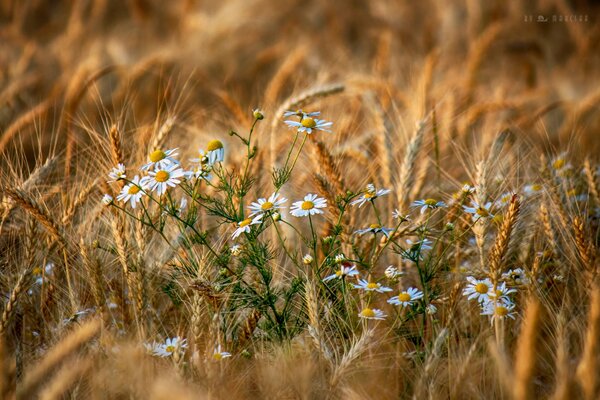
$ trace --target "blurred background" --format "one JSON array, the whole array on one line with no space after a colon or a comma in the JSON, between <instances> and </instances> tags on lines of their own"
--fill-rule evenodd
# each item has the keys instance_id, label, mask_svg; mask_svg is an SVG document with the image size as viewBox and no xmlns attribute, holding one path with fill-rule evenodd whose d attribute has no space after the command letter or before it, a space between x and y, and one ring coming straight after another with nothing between
<instances>
[{"instance_id":1,"label":"blurred background","mask_svg":"<svg viewBox=\"0 0 600 400\"><path fill-rule=\"evenodd\" d=\"M4 0L0 4L0 149L7 155L23 148L32 160L39 151L67 152L67 167L76 161L76 149L86 146L92 136L105 136L109 125L118 123L133 148L146 147L149 139L169 117L174 119L172 138L185 137L192 146L206 135L249 127L252 107L262 107L269 118L288 100L306 90L317 90L325 85L343 85L343 93L315 106L327 110L327 119L337 121L336 134L324 140L336 145L357 148L368 158L375 132L385 128L400 147L416 121L436 110L442 160L451 157L457 145L464 149L489 144L486 133L507 129L550 152L569 147L596 153L600 148L600 88L598 84L600 48L599 2L578 0L452 1L299 1L231 0L227 1L79 0L70 1ZM286 127L273 123L272 136Z\"/></svg>"}]
</instances>

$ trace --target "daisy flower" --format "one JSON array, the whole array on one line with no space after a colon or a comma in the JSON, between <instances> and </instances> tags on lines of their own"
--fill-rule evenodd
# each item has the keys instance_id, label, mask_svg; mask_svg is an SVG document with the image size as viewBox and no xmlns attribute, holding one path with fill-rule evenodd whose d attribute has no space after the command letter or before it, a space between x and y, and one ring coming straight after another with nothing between
<instances>
[{"instance_id":1,"label":"daisy flower","mask_svg":"<svg viewBox=\"0 0 600 400\"><path fill-rule=\"evenodd\" d=\"M397 266L391 265L385 269L384 274L387 278L391 280L395 280L404 274L396 267Z\"/></svg>"},{"instance_id":2,"label":"daisy flower","mask_svg":"<svg viewBox=\"0 0 600 400\"><path fill-rule=\"evenodd\" d=\"M102 203L107 206L113 203L114 200L112 196L108 194L104 194L102 199Z\"/></svg>"},{"instance_id":3,"label":"daisy flower","mask_svg":"<svg viewBox=\"0 0 600 400\"><path fill-rule=\"evenodd\" d=\"M116 199L125 203L129 201L132 208L136 208L137 203L141 201L142 196L144 196L146 187L144 179L141 179L136 175L131 182L124 186L119 194Z\"/></svg>"},{"instance_id":4,"label":"daisy flower","mask_svg":"<svg viewBox=\"0 0 600 400\"><path fill-rule=\"evenodd\" d=\"M342 279L348 276L348 277L355 276L359 275L359 271L356 268L356 266L350 263L344 263L339 267L341 268L334 273L335 274L330 275L323 279L323 283L337 278L341 278Z\"/></svg>"},{"instance_id":5,"label":"daisy flower","mask_svg":"<svg viewBox=\"0 0 600 400\"><path fill-rule=\"evenodd\" d=\"M313 262L313 258L310 254L306 254L303 258L302 260L303 264L307 265L312 263Z\"/></svg>"},{"instance_id":6,"label":"daisy flower","mask_svg":"<svg viewBox=\"0 0 600 400\"><path fill-rule=\"evenodd\" d=\"M249 210L253 212L249 216L253 216L257 214L261 214L279 210L286 201L287 203L287 199L283 197L279 199L279 193L274 193L267 199L263 198L259 198L256 202L252 202L250 206L248 206Z\"/></svg>"},{"instance_id":7,"label":"daisy flower","mask_svg":"<svg viewBox=\"0 0 600 400\"><path fill-rule=\"evenodd\" d=\"M182 339L179 337L175 337L173 338L168 338L164 344L159 345L155 354L162 357L168 357L172 355L178 350L187 348L187 339Z\"/></svg>"},{"instance_id":8,"label":"daisy flower","mask_svg":"<svg viewBox=\"0 0 600 400\"><path fill-rule=\"evenodd\" d=\"M355 233L362 235L368 233L374 233L372 234L382 233L387 237L389 237L390 232L394 231L394 229L386 228L378 224L370 224L368 228L362 229L355 231Z\"/></svg>"},{"instance_id":9,"label":"daisy flower","mask_svg":"<svg viewBox=\"0 0 600 400\"><path fill-rule=\"evenodd\" d=\"M513 312L515 305L512 303L499 303L489 302L483 305L483 309L481 315L486 315L491 316L491 324L493 324L496 318L502 319L509 318L515 319L516 312Z\"/></svg>"},{"instance_id":10,"label":"daisy flower","mask_svg":"<svg viewBox=\"0 0 600 400\"><path fill-rule=\"evenodd\" d=\"M401 220L403 222L409 221L410 219L410 218L409 214L403 214L399 209L395 209L392 213L392 218Z\"/></svg>"},{"instance_id":11,"label":"daisy flower","mask_svg":"<svg viewBox=\"0 0 600 400\"><path fill-rule=\"evenodd\" d=\"M369 282L363 279L359 279L359 284L354 284L353 286L357 289L361 289L367 291L375 291L379 293L382 293L392 291L392 289L388 287L383 286L379 283L373 282Z\"/></svg>"},{"instance_id":12,"label":"daisy flower","mask_svg":"<svg viewBox=\"0 0 600 400\"><path fill-rule=\"evenodd\" d=\"M485 303L489 301L490 295L493 289L493 285L489 278L482 280L478 280L471 276L466 278L469 283L463 291L463 295L468 296L468 300L475 299L481 303Z\"/></svg>"},{"instance_id":13,"label":"daisy flower","mask_svg":"<svg viewBox=\"0 0 600 400\"><path fill-rule=\"evenodd\" d=\"M523 192L526 194L524 195L530 196L534 195L542 191L543 190L543 186L540 184L529 184L524 187Z\"/></svg>"},{"instance_id":14,"label":"daisy flower","mask_svg":"<svg viewBox=\"0 0 600 400\"><path fill-rule=\"evenodd\" d=\"M125 169L124 165L120 162L116 167L111 170L108 175L110 179L110 180L106 182L113 182L122 179L126 178Z\"/></svg>"},{"instance_id":15,"label":"daisy flower","mask_svg":"<svg viewBox=\"0 0 600 400\"><path fill-rule=\"evenodd\" d=\"M530 281L525 272L522 268L518 268L514 269L511 269L505 273L502 274L502 279L513 282L518 285L525 285L529 283Z\"/></svg>"},{"instance_id":16,"label":"daisy flower","mask_svg":"<svg viewBox=\"0 0 600 400\"><path fill-rule=\"evenodd\" d=\"M240 245L235 245L230 248L230 252L232 256L238 256L240 255L242 250Z\"/></svg>"},{"instance_id":17,"label":"daisy flower","mask_svg":"<svg viewBox=\"0 0 600 400\"><path fill-rule=\"evenodd\" d=\"M358 205L360 207L368 201L373 202L376 198L387 194L392 191L388 189L376 189L373 184L368 184L363 194L357 199L351 202L350 205Z\"/></svg>"},{"instance_id":18,"label":"daisy flower","mask_svg":"<svg viewBox=\"0 0 600 400\"><path fill-rule=\"evenodd\" d=\"M149 176L147 177L147 183L150 190L155 191L160 196L167 192L168 187L176 187L184 176L184 170L177 164L171 164L163 168L158 168L154 171L149 171Z\"/></svg>"},{"instance_id":19,"label":"daisy flower","mask_svg":"<svg viewBox=\"0 0 600 400\"><path fill-rule=\"evenodd\" d=\"M146 350L147 353L154 356L158 356L161 351L162 344L155 341L151 342L153 343L144 343L143 345Z\"/></svg>"},{"instance_id":20,"label":"daisy flower","mask_svg":"<svg viewBox=\"0 0 600 400\"><path fill-rule=\"evenodd\" d=\"M438 201L432 198L427 199L414 201L411 205L411 206L416 207L421 207L420 214L424 214L427 209L435 209L439 208L446 207L445 203L441 201Z\"/></svg>"},{"instance_id":21,"label":"daisy flower","mask_svg":"<svg viewBox=\"0 0 600 400\"><path fill-rule=\"evenodd\" d=\"M560 171L564 169L567 169L571 167L571 164L568 163L566 157L566 153L562 153L552 159L551 165L553 169L557 170L555 171Z\"/></svg>"},{"instance_id":22,"label":"daisy flower","mask_svg":"<svg viewBox=\"0 0 600 400\"><path fill-rule=\"evenodd\" d=\"M178 155L177 150L179 149L175 148L164 151L160 149L158 149L149 154L149 162L140 168L145 171L150 170L153 166L156 169L165 169L170 166L174 164L180 164L174 157Z\"/></svg>"},{"instance_id":23,"label":"daisy flower","mask_svg":"<svg viewBox=\"0 0 600 400\"><path fill-rule=\"evenodd\" d=\"M207 145L207 151L208 163L212 165L218 162L223 162L224 158L224 147L222 142L218 140L211 140Z\"/></svg>"},{"instance_id":24,"label":"daisy flower","mask_svg":"<svg viewBox=\"0 0 600 400\"><path fill-rule=\"evenodd\" d=\"M311 116L302 116L300 122L291 120L284 120L285 124L292 128L297 128L297 132L304 132L310 134L315 130L320 130L328 132L331 132L329 128L331 127L333 123L323 120L314 118Z\"/></svg>"},{"instance_id":25,"label":"daisy flower","mask_svg":"<svg viewBox=\"0 0 600 400\"><path fill-rule=\"evenodd\" d=\"M360 311L358 315L359 317L367 319L383 320L385 319L387 315L382 312L381 310L377 309L371 309L367 307Z\"/></svg>"},{"instance_id":26,"label":"daisy flower","mask_svg":"<svg viewBox=\"0 0 600 400\"><path fill-rule=\"evenodd\" d=\"M472 215L473 221L477 221L482 218L492 218L495 216L491 212L492 203L488 202L483 206L474 201L471 202L472 207L463 206L464 211Z\"/></svg>"},{"instance_id":27,"label":"daisy flower","mask_svg":"<svg viewBox=\"0 0 600 400\"><path fill-rule=\"evenodd\" d=\"M311 112L307 113L302 110L299 110L295 111L285 111L283 115L284 119L285 118L293 116L296 116L302 119L302 118L319 116L320 112L319 111L315 112Z\"/></svg>"},{"instance_id":28,"label":"daisy flower","mask_svg":"<svg viewBox=\"0 0 600 400\"><path fill-rule=\"evenodd\" d=\"M423 294L424 293L413 287L411 287L404 291L400 292L398 295L391 298L386 301L390 304L406 307L413 305L415 301L423 297Z\"/></svg>"},{"instance_id":29,"label":"daisy flower","mask_svg":"<svg viewBox=\"0 0 600 400\"><path fill-rule=\"evenodd\" d=\"M507 288L506 283L502 282L501 284L496 286L496 290L495 291L492 289L489 295L491 301L497 301L507 303L511 303L509 296L511 293L515 293L517 289L511 289Z\"/></svg>"},{"instance_id":30,"label":"daisy flower","mask_svg":"<svg viewBox=\"0 0 600 400\"><path fill-rule=\"evenodd\" d=\"M496 207L500 208L506 205L507 204L509 204L512 198L513 194L512 192L509 192L502 194L498 200L496 202Z\"/></svg>"},{"instance_id":31,"label":"daisy flower","mask_svg":"<svg viewBox=\"0 0 600 400\"><path fill-rule=\"evenodd\" d=\"M220 343L215 350L212 357L215 361L219 361L225 358L231 357L231 354L228 352L222 351Z\"/></svg>"},{"instance_id":32,"label":"daisy flower","mask_svg":"<svg viewBox=\"0 0 600 400\"><path fill-rule=\"evenodd\" d=\"M327 200L323 198L319 198L316 194L307 194L303 200L294 202L291 207L290 212L293 216L298 217L302 217L310 215L321 214L324 212L320 209L327 207Z\"/></svg>"},{"instance_id":33,"label":"daisy flower","mask_svg":"<svg viewBox=\"0 0 600 400\"><path fill-rule=\"evenodd\" d=\"M261 224L263 215L261 214L253 218L248 218L242 221L238 222L237 226L239 227L233 233L231 239L235 239L240 235L245 232L245 233L249 233L251 229L251 225Z\"/></svg>"}]
</instances>

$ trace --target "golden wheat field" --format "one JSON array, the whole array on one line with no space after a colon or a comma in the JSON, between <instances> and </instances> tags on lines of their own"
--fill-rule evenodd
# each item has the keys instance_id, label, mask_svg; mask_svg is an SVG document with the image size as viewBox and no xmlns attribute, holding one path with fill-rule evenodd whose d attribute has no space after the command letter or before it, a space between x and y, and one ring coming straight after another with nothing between
<instances>
[{"instance_id":1,"label":"golden wheat field","mask_svg":"<svg viewBox=\"0 0 600 400\"><path fill-rule=\"evenodd\" d=\"M210 0L2 0L0 8L0 399L598 399L600 390L600 4L582 0L322 1Z\"/></svg>"}]
</instances>

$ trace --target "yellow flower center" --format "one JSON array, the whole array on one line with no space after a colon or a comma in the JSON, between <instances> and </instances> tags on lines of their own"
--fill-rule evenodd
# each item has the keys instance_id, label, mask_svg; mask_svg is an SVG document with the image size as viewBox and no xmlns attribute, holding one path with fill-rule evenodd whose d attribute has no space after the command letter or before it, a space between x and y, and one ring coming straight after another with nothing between
<instances>
[{"instance_id":1,"label":"yellow flower center","mask_svg":"<svg viewBox=\"0 0 600 400\"><path fill-rule=\"evenodd\" d=\"M489 214L488 210L482 207L479 207L476 211L477 214L482 217L486 217L490 215Z\"/></svg>"},{"instance_id":2,"label":"yellow flower center","mask_svg":"<svg viewBox=\"0 0 600 400\"><path fill-rule=\"evenodd\" d=\"M223 145L221 141L217 140L211 140L207 145L207 151L213 151L224 148L223 147Z\"/></svg>"},{"instance_id":3,"label":"yellow flower center","mask_svg":"<svg viewBox=\"0 0 600 400\"><path fill-rule=\"evenodd\" d=\"M435 206L437 204L437 200L433 199L434 198L429 198L424 201L424 204L428 206Z\"/></svg>"},{"instance_id":4,"label":"yellow flower center","mask_svg":"<svg viewBox=\"0 0 600 400\"><path fill-rule=\"evenodd\" d=\"M534 191L538 191L542 190L542 185L538 184L535 184L531 186L531 190Z\"/></svg>"},{"instance_id":5,"label":"yellow flower center","mask_svg":"<svg viewBox=\"0 0 600 400\"><path fill-rule=\"evenodd\" d=\"M500 317L503 317L507 315L509 311L507 307L500 305L495 308L495 314Z\"/></svg>"},{"instance_id":6,"label":"yellow flower center","mask_svg":"<svg viewBox=\"0 0 600 400\"><path fill-rule=\"evenodd\" d=\"M368 308L366 308L361 311L360 315L364 317L371 318L375 317L375 313L372 309Z\"/></svg>"},{"instance_id":7,"label":"yellow flower center","mask_svg":"<svg viewBox=\"0 0 600 400\"><path fill-rule=\"evenodd\" d=\"M556 170L563 168L565 164L566 163L564 159L560 158L560 159L555 160L552 165L554 169L558 169Z\"/></svg>"},{"instance_id":8,"label":"yellow flower center","mask_svg":"<svg viewBox=\"0 0 600 400\"><path fill-rule=\"evenodd\" d=\"M314 204L312 201L304 201L301 205L302 210L308 210L313 209L315 205Z\"/></svg>"},{"instance_id":9,"label":"yellow flower center","mask_svg":"<svg viewBox=\"0 0 600 400\"><path fill-rule=\"evenodd\" d=\"M155 178L156 181L161 183L165 182L169 179L170 175L169 172L161 170L156 173Z\"/></svg>"},{"instance_id":10,"label":"yellow flower center","mask_svg":"<svg viewBox=\"0 0 600 400\"><path fill-rule=\"evenodd\" d=\"M306 117L301 120L301 125L306 128L313 128L317 125L314 119L310 117Z\"/></svg>"},{"instance_id":11,"label":"yellow flower center","mask_svg":"<svg viewBox=\"0 0 600 400\"><path fill-rule=\"evenodd\" d=\"M479 283L475 285L475 291L478 293L483 294L487 294L489 289L487 285L484 283Z\"/></svg>"},{"instance_id":12,"label":"yellow flower center","mask_svg":"<svg viewBox=\"0 0 600 400\"><path fill-rule=\"evenodd\" d=\"M166 157L166 153L164 151L160 150L155 150L149 155L150 161L155 163L162 160Z\"/></svg>"},{"instance_id":13,"label":"yellow flower center","mask_svg":"<svg viewBox=\"0 0 600 400\"><path fill-rule=\"evenodd\" d=\"M215 353L213 356L214 359L218 361L222 359L223 357L221 353Z\"/></svg>"},{"instance_id":14,"label":"yellow flower center","mask_svg":"<svg viewBox=\"0 0 600 400\"><path fill-rule=\"evenodd\" d=\"M498 224L502 223L503 219L503 215L497 214L497 216L496 214L492 220L494 220L492 221Z\"/></svg>"},{"instance_id":15,"label":"yellow flower center","mask_svg":"<svg viewBox=\"0 0 600 400\"><path fill-rule=\"evenodd\" d=\"M338 277L342 275L342 272L343 271L339 270L335 272L336 276L338 276Z\"/></svg>"},{"instance_id":16,"label":"yellow flower center","mask_svg":"<svg viewBox=\"0 0 600 400\"><path fill-rule=\"evenodd\" d=\"M577 191L576 189L572 189L567 192L567 196L575 196L577 195Z\"/></svg>"},{"instance_id":17,"label":"yellow flower center","mask_svg":"<svg viewBox=\"0 0 600 400\"><path fill-rule=\"evenodd\" d=\"M495 296L497 297L501 297L503 293L502 291L497 289L495 292Z\"/></svg>"},{"instance_id":18,"label":"yellow flower center","mask_svg":"<svg viewBox=\"0 0 600 400\"><path fill-rule=\"evenodd\" d=\"M399 302L407 302L411 300L411 295L405 292L403 292L398 295Z\"/></svg>"},{"instance_id":19,"label":"yellow flower center","mask_svg":"<svg viewBox=\"0 0 600 400\"><path fill-rule=\"evenodd\" d=\"M370 282L365 286L369 289L374 289L378 288L378 284L376 283Z\"/></svg>"},{"instance_id":20,"label":"yellow flower center","mask_svg":"<svg viewBox=\"0 0 600 400\"><path fill-rule=\"evenodd\" d=\"M364 198L369 199L371 199L375 197L375 193L373 192L368 192L364 194Z\"/></svg>"},{"instance_id":21,"label":"yellow flower center","mask_svg":"<svg viewBox=\"0 0 600 400\"><path fill-rule=\"evenodd\" d=\"M173 353L175 350L175 346L171 345L167 345L169 346L166 346L165 350L166 352Z\"/></svg>"},{"instance_id":22,"label":"yellow flower center","mask_svg":"<svg viewBox=\"0 0 600 400\"><path fill-rule=\"evenodd\" d=\"M381 225L377 224L371 224L369 227L369 228L374 230L376 229L380 229L381 227Z\"/></svg>"},{"instance_id":23,"label":"yellow flower center","mask_svg":"<svg viewBox=\"0 0 600 400\"><path fill-rule=\"evenodd\" d=\"M42 274L42 269L40 267L36 267L32 270L32 274L35 276L38 276Z\"/></svg>"},{"instance_id":24,"label":"yellow flower center","mask_svg":"<svg viewBox=\"0 0 600 400\"><path fill-rule=\"evenodd\" d=\"M240 222L239 221L239 226L241 227L245 227L249 225L252 221L251 219L246 219L244 220Z\"/></svg>"},{"instance_id":25,"label":"yellow flower center","mask_svg":"<svg viewBox=\"0 0 600 400\"><path fill-rule=\"evenodd\" d=\"M274 205L272 202L268 202L268 201L261 205L261 209L264 211L270 210Z\"/></svg>"},{"instance_id":26,"label":"yellow flower center","mask_svg":"<svg viewBox=\"0 0 600 400\"><path fill-rule=\"evenodd\" d=\"M128 191L128 195L129 194L133 195L138 193L140 190L140 188L134 184L133 184L129 187Z\"/></svg>"}]
</instances>

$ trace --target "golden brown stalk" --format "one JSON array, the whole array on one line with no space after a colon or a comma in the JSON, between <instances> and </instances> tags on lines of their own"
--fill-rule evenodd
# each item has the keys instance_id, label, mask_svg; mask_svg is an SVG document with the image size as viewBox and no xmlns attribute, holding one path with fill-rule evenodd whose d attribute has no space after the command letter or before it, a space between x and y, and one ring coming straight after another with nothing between
<instances>
[{"instance_id":1,"label":"golden brown stalk","mask_svg":"<svg viewBox=\"0 0 600 400\"><path fill-rule=\"evenodd\" d=\"M422 146L426 129L426 125L425 121L420 121L414 134L410 141L406 147L406 151L400 168L397 189L397 198L400 209L405 209L409 200L410 192L414 182L415 168L417 157Z\"/></svg>"},{"instance_id":2,"label":"golden brown stalk","mask_svg":"<svg viewBox=\"0 0 600 400\"><path fill-rule=\"evenodd\" d=\"M127 297L132 300L134 299L134 292L137 288L132 274L129 267L127 255L127 240L125 230L125 225L121 215L114 214L111 222L113 235L115 241L115 245L119 261L123 270L123 276L125 280L125 285L127 289ZM125 317L124 317L127 321L127 313L124 309ZM125 296L124 292L122 296Z\"/></svg>"},{"instance_id":3,"label":"golden brown stalk","mask_svg":"<svg viewBox=\"0 0 600 400\"><path fill-rule=\"evenodd\" d=\"M73 217L77 211L85 202L94 191L98 190L98 178L86 187L79 191L78 190L78 195L74 202L70 206L66 211L63 216L62 220L62 224L65 225L70 224Z\"/></svg>"},{"instance_id":4,"label":"golden brown stalk","mask_svg":"<svg viewBox=\"0 0 600 400\"><path fill-rule=\"evenodd\" d=\"M109 135L111 155L113 164L115 167L119 164L124 164L124 155L122 145L120 132L118 128L117 124L113 124L109 130Z\"/></svg>"},{"instance_id":5,"label":"golden brown stalk","mask_svg":"<svg viewBox=\"0 0 600 400\"><path fill-rule=\"evenodd\" d=\"M106 285L103 277L99 261L90 259L89 249L82 238L79 247L83 262L84 268L86 269L88 276L92 277L91 287L93 296L98 309L103 309L106 303L104 294L106 289Z\"/></svg>"},{"instance_id":6,"label":"golden brown stalk","mask_svg":"<svg viewBox=\"0 0 600 400\"><path fill-rule=\"evenodd\" d=\"M600 207L600 184L598 181L596 174L591 165L589 159L586 159L584 163L584 172L587 180L588 190L597 206Z\"/></svg>"},{"instance_id":7,"label":"golden brown stalk","mask_svg":"<svg viewBox=\"0 0 600 400\"><path fill-rule=\"evenodd\" d=\"M22 208L43 225L54 238L59 240L64 243L66 243L62 234L62 230L46 210L45 210L30 196L25 192L19 189L3 188L2 191L8 196L13 199L13 201Z\"/></svg>"},{"instance_id":8,"label":"golden brown stalk","mask_svg":"<svg viewBox=\"0 0 600 400\"><path fill-rule=\"evenodd\" d=\"M532 392L531 383L533 379L536 357L536 337L539 330L540 318L540 308L539 301L532 297L528 302L525 313L525 317L518 340L515 361L515 370L513 390L513 398L519 400L525 400L534 398Z\"/></svg>"},{"instance_id":9,"label":"golden brown stalk","mask_svg":"<svg viewBox=\"0 0 600 400\"><path fill-rule=\"evenodd\" d=\"M588 237L583 221L581 217L578 216L573 219L573 227L575 235L575 242L577 250L586 271L591 274L592 280L596 274L594 262L593 245L585 238Z\"/></svg>"},{"instance_id":10,"label":"golden brown stalk","mask_svg":"<svg viewBox=\"0 0 600 400\"><path fill-rule=\"evenodd\" d=\"M497 283L502 272L501 268L504 260L504 257L508 249L511 233L515 225L519 211L520 203L516 194L512 196L506 215L504 217L493 247L490 252L489 267L490 277L495 284Z\"/></svg>"},{"instance_id":11,"label":"golden brown stalk","mask_svg":"<svg viewBox=\"0 0 600 400\"><path fill-rule=\"evenodd\" d=\"M582 357L577 367L576 374L585 396L586 400L598 399L598 371L600 367L598 360L598 354L600 350L600 288L595 287L592 292L590 299L590 309L583 353Z\"/></svg>"},{"instance_id":12,"label":"golden brown stalk","mask_svg":"<svg viewBox=\"0 0 600 400\"><path fill-rule=\"evenodd\" d=\"M574 398L573 391L573 385L571 361L569 351L569 342L567 336L567 319L562 312L558 317L556 337L556 348L557 348L555 361L556 369L555 375L556 379L555 388L554 392L550 398L553 400L569 400Z\"/></svg>"},{"instance_id":13,"label":"golden brown stalk","mask_svg":"<svg viewBox=\"0 0 600 400\"><path fill-rule=\"evenodd\" d=\"M38 119L49 110L52 105L54 100L52 97L49 97L19 117L6 128L0 138L0 152L2 152L15 134L23 129L28 125Z\"/></svg>"},{"instance_id":14,"label":"golden brown stalk","mask_svg":"<svg viewBox=\"0 0 600 400\"><path fill-rule=\"evenodd\" d=\"M2 335L6 329L13 313L18 300L22 293L26 291L28 287L32 269L28 268L21 273L17 282L15 286L11 292L9 299L5 305L0 326L0 335Z\"/></svg>"},{"instance_id":15,"label":"golden brown stalk","mask_svg":"<svg viewBox=\"0 0 600 400\"><path fill-rule=\"evenodd\" d=\"M56 370L56 368L68 358L75 354L80 348L84 346L100 333L101 325L101 320L94 319L79 326L71 333L59 343L55 345L46 353L44 357L29 369L26 374L18 389L18 398L31 398L35 391L43 382L47 378Z\"/></svg>"},{"instance_id":16,"label":"golden brown stalk","mask_svg":"<svg viewBox=\"0 0 600 400\"><path fill-rule=\"evenodd\" d=\"M176 121L176 116L171 116L167 117L163 124L159 128L157 133L152 142L150 149L152 151L161 148L166 140L166 139L171 132Z\"/></svg>"},{"instance_id":17,"label":"golden brown stalk","mask_svg":"<svg viewBox=\"0 0 600 400\"><path fill-rule=\"evenodd\" d=\"M250 312L244 323L244 327L239 337L239 341L241 345L247 342L253 335L259 321L261 317L261 312L255 309Z\"/></svg>"},{"instance_id":18,"label":"golden brown stalk","mask_svg":"<svg viewBox=\"0 0 600 400\"><path fill-rule=\"evenodd\" d=\"M374 329L365 329L360 337L356 337L350 348L344 354L339 362L333 370L330 385L335 388L345 373L352 363L370 348L372 338L374 333Z\"/></svg>"},{"instance_id":19,"label":"golden brown stalk","mask_svg":"<svg viewBox=\"0 0 600 400\"><path fill-rule=\"evenodd\" d=\"M89 357L83 359L77 358L69 362L60 369L55 376L40 393L40 400L56 400L63 399L66 391L70 389L73 384L81 377L87 374L87 372L94 366L92 361Z\"/></svg>"},{"instance_id":20,"label":"golden brown stalk","mask_svg":"<svg viewBox=\"0 0 600 400\"><path fill-rule=\"evenodd\" d=\"M322 170L325 176L331 183L336 194L342 194L346 186L337 166L334 161L333 155L330 153L325 144L317 140L313 140L314 146L318 159L317 163Z\"/></svg>"},{"instance_id":21,"label":"golden brown stalk","mask_svg":"<svg viewBox=\"0 0 600 400\"><path fill-rule=\"evenodd\" d=\"M0 335L0 398L10 400L15 398L14 388L16 387L15 376L15 367L12 355L7 354L7 348L6 348L4 335Z\"/></svg>"},{"instance_id":22,"label":"golden brown stalk","mask_svg":"<svg viewBox=\"0 0 600 400\"><path fill-rule=\"evenodd\" d=\"M474 41L469 51L468 62L466 73L467 81L467 100L471 97L477 82L478 73L488 51L500 33L503 27L500 23L495 23L489 25L485 31Z\"/></svg>"},{"instance_id":23,"label":"golden brown stalk","mask_svg":"<svg viewBox=\"0 0 600 400\"><path fill-rule=\"evenodd\" d=\"M271 105L276 101L282 89L288 80L289 77L293 75L304 60L308 49L306 46L299 46L294 49L283 61L276 72L273 76L265 90L264 100L264 104Z\"/></svg>"}]
</instances>

